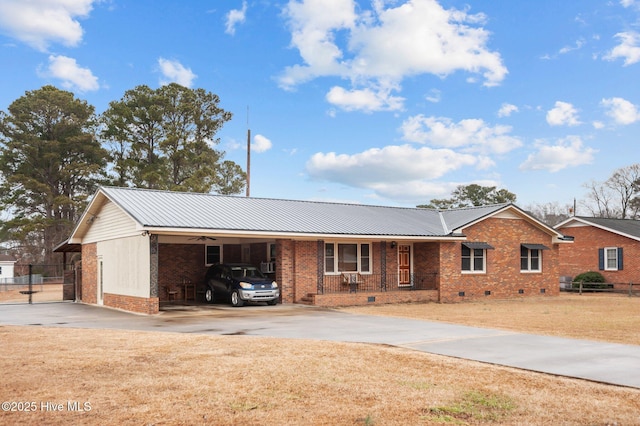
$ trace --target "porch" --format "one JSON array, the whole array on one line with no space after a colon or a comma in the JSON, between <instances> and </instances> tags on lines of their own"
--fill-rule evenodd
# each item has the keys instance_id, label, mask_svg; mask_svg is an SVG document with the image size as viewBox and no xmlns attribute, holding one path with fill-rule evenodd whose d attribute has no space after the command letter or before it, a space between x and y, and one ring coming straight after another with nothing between
<instances>
[{"instance_id":1,"label":"porch","mask_svg":"<svg viewBox=\"0 0 640 426\"><path fill-rule=\"evenodd\" d=\"M344 274L323 276L318 284L318 293L310 293L300 299L300 302L312 305L328 307L361 305L377 303L437 302L439 297L438 286L438 272L412 273L401 282L398 274L357 274L357 280L346 279Z\"/></svg>"}]
</instances>

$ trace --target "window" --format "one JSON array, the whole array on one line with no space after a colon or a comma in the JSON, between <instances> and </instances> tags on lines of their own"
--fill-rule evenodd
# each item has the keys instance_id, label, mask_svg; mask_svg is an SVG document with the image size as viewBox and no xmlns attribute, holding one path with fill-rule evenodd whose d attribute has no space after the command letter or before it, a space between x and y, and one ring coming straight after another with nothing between
<instances>
[{"instance_id":1,"label":"window","mask_svg":"<svg viewBox=\"0 0 640 426\"><path fill-rule=\"evenodd\" d=\"M521 244L520 254L521 270L523 272L541 272L542 268L542 251L549 248L541 244Z\"/></svg>"},{"instance_id":2,"label":"window","mask_svg":"<svg viewBox=\"0 0 640 426\"><path fill-rule=\"evenodd\" d=\"M477 273L486 272L486 249L493 249L492 246L484 242L464 242L461 247L461 270L464 272L475 272Z\"/></svg>"},{"instance_id":3,"label":"window","mask_svg":"<svg viewBox=\"0 0 640 426\"><path fill-rule=\"evenodd\" d=\"M623 269L623 249L620 247L606 247L608 248L599 249L599 270L615 271Z\"/></svg>"},{"instance_id":4,"label":"window","mask_svg":"<svg viewBox=\"0 0 640 426\"><path fill-rule=\"evenodd\" d=\"M617 249L615 248L606 248L605 250L606 256L606 260L605 269L608 270L616 270L617 268Z\"/></svg>"},{"instance_id":5,"label":"window","mask_svg":"<svg viewBox=\"0 0 640 426\"><path fill-rule=\"evenodd\" d=\"M362 244L350 243L325 243L325 273L358 272L363 272L367 273L371 271L371 259L370 244L366 243Z\"/></svg>"},{"instance_id":6,"label":"window","mask_svg":"<svg viewBox=\"0 0 640 426\"><path fill-rule=\"evenodd\" d=\"M208 246L210 245L206 246L206 264L209 265L220 263L221 263L221 246Z\"/></svg>"},{"instance_id":7,"label":"window","mask_svg":"<svg viewBox=\"0 0 640 426\"><path fill-rule=\"evenodd\" d=\"M462 254L461 252L462 259L461 264L461 268L463 272L485 272L485 255L486 251L483 249L477 249L479 248L472 249L465 245L462 245Z\"/></svg>"},{"instance_id":8,"label":"window","mask_svg":"<svg viewBox=\"0 0 640 426\"><path fill-rule=\"evenodd\" d=\"M361 260L361 264L360 271L363 272L370 272L370 245L368 244L361 244L360 246Z\"/></svg>"}]
</instances>

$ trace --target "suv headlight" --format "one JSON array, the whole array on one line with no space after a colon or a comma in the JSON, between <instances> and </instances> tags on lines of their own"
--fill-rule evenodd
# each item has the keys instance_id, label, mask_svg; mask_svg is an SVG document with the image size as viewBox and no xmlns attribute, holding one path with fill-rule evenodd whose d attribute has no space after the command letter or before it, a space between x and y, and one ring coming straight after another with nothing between
<instances>
[{"instance_id":1,"label":"suv headlight","mask_svg":"<svg viewBox=\"0 0 640 426\"><path fill-rule=\"evenodd\" d=\"M273 281L272 284L272 288L278 288L278 285L276 281Z\"/></svg>"},{"instance_id":2,"label":"suv headlight","mask_svg":"<svg viewBox=\"0 0 640 426\"><path fill-rule=\"evenodd\" d=\"M243 289L251 289L253 288L252 284L244 282L239 282L239 286Z\"/></svg>"}]
</instances>

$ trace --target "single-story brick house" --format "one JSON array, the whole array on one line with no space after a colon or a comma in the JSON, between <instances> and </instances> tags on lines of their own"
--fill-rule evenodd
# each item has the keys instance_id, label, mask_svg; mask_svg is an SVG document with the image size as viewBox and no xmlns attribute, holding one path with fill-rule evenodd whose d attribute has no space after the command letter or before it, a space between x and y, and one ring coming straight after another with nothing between
<instances>
[{"instance_id":1,"label":"single-story brick house","mask_svg":"<svg viewBox=\"0 0 640 426\"><path fill-rule=\"evenodd\" d=\"M574 237L574 245L560 247L560 276L574 277L581 273L591 271L599 271L609 283L614 283L621 288L630 283L640 283L640 220L582 217L577 216L570 218L555 226L559 232Z\"/></svg>"},{"instance_id":2,"label":"single-story brick house","mask_svg":"<svg viewBox=\"0 0 640 426\"><path fill-rule=\"evenodd\" d=\"M159 312L160 303L175 298L193 298L189 284L201 281L209 265L220 262L248 262L260 267L280 284L282 303L305 303L328 306L415 301L453 302L484 297L502 298L559 293L558 251L560 245L569 242L561 233L539 221L513 204L506 204L442 211L437 210L243 197L110 187L100 187L67 240L56 251L81 251L82 277L77 293L80 301L151 314ZM358 276L355 284L345 281L346 274Z\"/></svg>"}]
</instances>

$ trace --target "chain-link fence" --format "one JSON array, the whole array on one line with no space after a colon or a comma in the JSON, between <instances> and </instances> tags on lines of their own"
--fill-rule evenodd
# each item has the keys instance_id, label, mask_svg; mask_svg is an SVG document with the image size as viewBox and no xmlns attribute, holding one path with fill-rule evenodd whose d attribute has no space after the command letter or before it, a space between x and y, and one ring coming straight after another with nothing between
<instances>
[{"instance_id":1,"label":"chain-link fence","mask_svg":"<svg viewBox=\"0 0 640 426\"><path fill-rule=\"evenodd\" d=\"M16 265L14 269L14 277L8 277L0 278L0 303L28 303L49 302L75 299L75 274L73 270L64 270L63 265L40 265Z\"/></svg>"}]
</instances>

